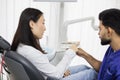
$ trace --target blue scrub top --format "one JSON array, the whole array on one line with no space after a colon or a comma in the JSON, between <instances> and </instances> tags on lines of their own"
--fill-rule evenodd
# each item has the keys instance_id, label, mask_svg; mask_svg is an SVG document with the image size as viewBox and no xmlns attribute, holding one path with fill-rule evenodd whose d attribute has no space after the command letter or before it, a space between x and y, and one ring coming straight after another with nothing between
<instances>
[{"instance_id":1,"label":"blue scrub top","mask_svg":"<svg viewBox=\"0 0 120 80\"><path fill-rule=\"evenodd\" d=\"M114 51L111 47L111 45L106 52L106 54L105 55L102 63L100 69L98 76L98 80L120 80L120 50L119 50L115 52Z\"/></svg>"}]
</instances>

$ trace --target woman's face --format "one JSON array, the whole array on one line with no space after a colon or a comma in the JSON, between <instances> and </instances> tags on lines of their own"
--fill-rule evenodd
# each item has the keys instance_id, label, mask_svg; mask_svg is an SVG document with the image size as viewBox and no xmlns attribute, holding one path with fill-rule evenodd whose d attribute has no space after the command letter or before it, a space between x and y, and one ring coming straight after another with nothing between
<instances>
[{"instance_id":1,"label":"woman's face","mask_svg":"<svg viewBox=\"0 0 120 80\"><path fill-rule=\"evenodd\" d=\"M44 32L46 29L44 24L45 20L43 14L38 20L37 22L31 21L30 20L30 24L31 30L33 34L36 39L41 39L44 33Z\"/></svg>"}]
</instances>

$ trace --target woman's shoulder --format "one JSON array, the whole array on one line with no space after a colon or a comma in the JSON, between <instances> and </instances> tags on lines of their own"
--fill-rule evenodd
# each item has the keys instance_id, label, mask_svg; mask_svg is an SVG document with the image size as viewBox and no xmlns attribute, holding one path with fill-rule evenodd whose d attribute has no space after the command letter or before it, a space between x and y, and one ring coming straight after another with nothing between
<instances>
[{"instance_id":1,"label":"woman's shoulder","mask_svg":"<svg viewBox=\"0 0 120 80\"><path fill-rule=\"evenodd\" d=\"M37 61L48 62L48 59L47 58L43 53L31 46L22 44L19 44L18 49L17 47L17 52L28 59L29 60L33 62L31 63L36 63Z\"/></svg>"},{"instance_id":2,"label":"woman's shoulder","mask_svg":"<svg viewBox=\"0 0 120 80\"><path fill-rule=\"evenodd\" d=\"M26 53L24 54L31 53L41 53L41 54L43 53L31 46L20 43L18 46L17 51L17 52L22 53Z\"/></svg>"},{"instance_id":3,"label":"woman's shoulder","mask_svg":"<svg viewBox=\"0 0 120 80\"><path fill-rule=\"evenodd\" d=\"M20 43L18 46L18 48L25 48L34 49L34 47L24 44Z\"/></svg>"}]
</instances>

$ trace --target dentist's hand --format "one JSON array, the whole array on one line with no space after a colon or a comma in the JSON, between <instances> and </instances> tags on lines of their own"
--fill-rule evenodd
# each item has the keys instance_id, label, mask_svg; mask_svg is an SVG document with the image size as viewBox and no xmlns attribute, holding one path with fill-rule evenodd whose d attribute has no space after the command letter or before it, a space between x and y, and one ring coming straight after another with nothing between
<instances>
[{"instance_id":1,"label":"dentist's hand","mask_svg":"<svg viewBox=\"0 0 120 80\"><path fill-rule=\"evenodd\" d=\"M79 48L78 47L77 55L83 57L88 54L87 53L87 51L86 53L83 49Z\"/></svg>"}]
</instances>

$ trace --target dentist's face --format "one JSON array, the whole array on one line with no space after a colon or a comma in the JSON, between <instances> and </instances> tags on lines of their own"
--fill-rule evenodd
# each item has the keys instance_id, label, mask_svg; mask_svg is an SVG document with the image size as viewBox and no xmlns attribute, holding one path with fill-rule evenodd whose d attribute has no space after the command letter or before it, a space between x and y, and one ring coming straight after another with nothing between
<instances>
[{"instance_id":1,"label":"dentist's face","mask_svg":"<svg viewBox=\"0 0 120 80\"><path fill-rule=\"evenodd\" d=\"M46 29L44 24L45 20L43 14L38 20L37 22L33 22L31 23L32 27L31 31L32 31L33 34L36 39L41 39L44 33L44 32Z\"/></svg>"},{"instance_id":2,"label":"dentist's face","mask_svg":"<svg viewBox=\"0 0 120 80\"><path fill-rule=\"evenodd\" d=\"M111 40L109 36L108 35L108 29L106 28L105 27L102 23L102 21L100 21L99 28L99 34L98 32L99 37L101 40L101 44L104 45L110 44Z\"/></svg>"}]
</instances>

